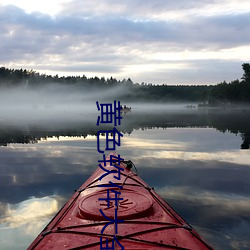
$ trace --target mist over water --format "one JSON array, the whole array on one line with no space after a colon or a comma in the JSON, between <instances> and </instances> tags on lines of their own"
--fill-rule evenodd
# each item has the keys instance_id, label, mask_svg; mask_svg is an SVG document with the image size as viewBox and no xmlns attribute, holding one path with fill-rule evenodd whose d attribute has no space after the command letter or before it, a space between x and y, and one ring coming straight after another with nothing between
<instances>
[{"instance_id":1,"label":"mist over water","mask_svg":"<svg viewBox=\"0 0 250 250\"><path fill-rule=\"evenodd\" d=\"M0 89L0 121L5 122L10 121L15 122L35 122L65 120L92 120L93 113L97 113L96 100L100 103L113 103L114 100L119 101L119 96L122 94L130 94L126 88L120 86L110 90L89 90L63 85L52 84L48 86L35 88L31 89L26 87L20 88ZM121 101L121 105L129 107L132 107L133 112L151 112L152 110L155 112L184 110L187 104L181 103L168 104L142 103L134 103L128 99Z\"/></svg>"},{"instance_id":2,"label":"mist over water","mask_svg":"<svg viewBox=\"0 0 250 250\"><path fill-rule=\"evenodd\" d=\"M228 130L234 134L241 133L243 140L243 147L248 149L250 140L250 132L248 128L250 123L250 109L223 109L225 108L214 109L198 108L198 103L150 103L146 100L143 102L132 102L129 97L131 93L124 86L120 86L110 89L99 89L94 88L90 89L62 84L52 84L41 87L25 87L0 89L0 134L1 144L5 145L9 142L21 142L23 137L27 138L32 141L46 137L48 133L44 131L50 131L50 136L72 135L77 136L95 135L100 128L96 125L98 117L100 113L97 108L96 102L113 104L115 99L118 106L119 97L124 96L120 101L120 105L132 108L129 112L122 112L122 120L120 128L123 133L132 133L133 129L143 128L162 127L162 128L179 126L182 127L204 127L208 126L223 131ZM7 135L4 131L11 131L13 135L10 141ZM111 124L104 124L107 127L113 128ZM41 130L38 136L37 130ZM14 135L14 131L20 132ZM123 98L126 94L127 98Z\"/></svg>"},{"instance_id":3,"label":"mist over water","mask_svg":"<svg viewBox=\"0 0 250 250\"><path fill-rule=\"evenodd\" d=\"M95 109L89 105L93 95L85 93L81 93L75 89L70 89L70 87L62 86L52 86L50 87L35 89L9 89L1 90L0 95L0 105L1 119L12 119L34 120L66 118L69 115L75 115L75 117L79 117L79 115L89 113Z\"/></svg>"}]
</instances>

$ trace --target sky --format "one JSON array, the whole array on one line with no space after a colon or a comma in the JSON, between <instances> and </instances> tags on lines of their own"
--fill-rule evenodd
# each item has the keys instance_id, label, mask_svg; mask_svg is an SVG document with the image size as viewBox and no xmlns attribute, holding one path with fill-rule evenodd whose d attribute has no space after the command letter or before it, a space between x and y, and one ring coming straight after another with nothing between
<instances>
[{"instance_id":1,"label":"sky","mask_svg":"<svg viewBox=\"0 0 250 250\"><path fill-rule=\"evenodd\" d=\"M243 73L241 65L246 62L250 62L250 0L244 0L224 0L128 0L124 1L110 0L45 0L41 1L27 0L0 0L0 67L19 69L32 69L40 73L63 76L72 76L103 77L107 78L114 77L119 80L130 78L136 83L171 84L216 84L225 80L229 82L242 77Z\"/></svg>"}]
</instances>

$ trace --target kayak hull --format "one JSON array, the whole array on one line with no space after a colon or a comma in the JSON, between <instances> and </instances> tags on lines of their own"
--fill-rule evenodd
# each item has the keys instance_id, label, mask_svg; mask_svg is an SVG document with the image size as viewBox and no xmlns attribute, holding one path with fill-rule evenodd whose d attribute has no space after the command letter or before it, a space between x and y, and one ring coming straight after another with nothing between
<instances>
[{"instance_id":1,"label":"kayak hull","mask_svg":"<svg viewBox=\"0 0 250 250\"><path fill-rule=\"evenodd\" d=\"M118 157L114 152L106 158L106 162L101 164L91 176L76 192L32 243L28 249L123 249L168 249L212 249L188 223L175 212L171 206L167 203L145 182L131 169L131 162L116 162L114 167L110 157ZM114 171L108 174L103 169Z\"/></svg>"}]
</instances>

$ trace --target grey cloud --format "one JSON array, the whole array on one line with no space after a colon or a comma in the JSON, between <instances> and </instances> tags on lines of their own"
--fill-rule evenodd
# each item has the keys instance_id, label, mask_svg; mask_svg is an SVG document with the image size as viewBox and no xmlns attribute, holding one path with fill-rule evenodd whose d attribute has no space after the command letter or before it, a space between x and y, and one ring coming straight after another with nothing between
<instances>
[{"instance_id":1,"label":"grey cloud","mask_svg":"<svg viewBox=\"0 0 250 250\"><path fill-rule=\"evenodd\" d=\"M183 26L183 31L185 28L185 32L190 34L186 36L190 43L191 41L195 44L197 43L201 43L209 45L213 47L222 48L240 46L249 44L250 36L250 29L248 24L250 21L250 13L244 13L246 14L213 16L211 17L195 18L190 25Z\"/></svg>"},{"instance_id":2,"label":"grey cloud","mask_svg":"<svg viewBox=\"0 0 250 250\"><path fill-rule=\"evenodd\" d=\"M89 13L96 1L94 0L86 6L79 1L71 1L72 7L66 4L65 9L69 11L62 12L54 17L37 12L29 14L23 10L14 6L0 6L0 60L1 64L22 61L33 62L37 65L36 69L46 69L67 71L108 72L122 73L124 66L128 65L154 63L163 63L156 60L143 57L144 52L179 52L184 50L197 51L203 49L208 51L236 47L249 44L250 36L250 13L234 15L196 16L187 21L179 20L165 20L147 19L147 14L156 13L159 9L163 12L180 8L197 8L201 3L195 0L187 2L183 0L177 3L161 1L145 1L142 7L141 1L128 0L125 5L112 0L102 1L97 7L97 11L106 10L93 16ZM157 74L157 78L174 79L176 75L183 76L183 81L187 83L187 77L198 82L202 77L197 75L202 71L207 73L210 60L198 61L184 61L193 67L185 69L167 70L156 72L145 72L143 81L149 81L156 82L152 79L152 73ZM215 69L210 67L210 80L215 83L224 80L222 76L226 71ZM79 4L73 6L82 14L70 15L73 4ZM134 13L145 14L145 19L136 18ZM228 65L226 69L230 68L230 62L222 61L223 65ZM237 74L229 69L228 77ZM59 56L59 61L50 60L54 56ZM112 6L114 3L114 10L110 7L106 9L107 5ZM211 69L213 73L214 79L211 79ZM210 3L210 1L206 1L203 5ZM191 70L196 68L197 72ZM237 64L242 62L233 62Z\"/></svg>"},{"instance_id":3,"label":"grey cloud","mask_svg":"<svg viewBox=\"0 0 250 250\"><path fill-rule=\"evenodd\" d=\"M197 84L201 85L210 84L214 84L225 81L229 82L236 79L240 79L242 75L241 65L244 61L233 61L223 60L207 59L205 60L187 60L184 62L188 65L185 68L181 67L182 61L168 61L176 65L180 64L180 68L170 69L165 69L148 71L143 73L143 76L145 80L141 79L141 81L145 81L149 83L162 84L188 84L193 85Z\"/></svg>"},{"instance_id":4,"label":"grey cloud","mask_svg":"<svg viewBox=\"0 0 250 250\"><path fill-rule=\"evenodd\" d=\"M76 63L74 64L62 66L58 65L51 65L50 69L55 71L68 72L94 72L98 73L102 72L103 73L107 73L111 72L115 73L120 71L120 67L112 64L111 65L107 65L99 63L100 64L96 63L96 64L79 65L79 63ZM46 67L44 66L40 66L40 69L46 69Z\"/></svg>"},{"instance_id":5,"label":"grey cloud","mask_svg":"<svg viewBox=\"0 0 250 250\"><path fill-rule=\"evenodd\" d=\"M7 32L11 29L15 30L19 34L24 34L24 39L30 47L32 43L46 45L54 45L51 41L54 36L66 36L70 43L74 43L75 39L84 41L95 44L95 42L102 43L103 39L107 41L112 45L121 43L146 42L150 42L161 41L167 43L175 43L182 47L195 48L214 46L221 47L233 47L248 44L250 37L250 32L248 24L250 21L250 13L238 15L233 15L210 17L197 17L185 23L178 21L173 22L165 21L138 21L125 17L109 16L90 18L84 18L75 16L71 17L67 16L58 16L54 19L47 15L43 15L40 13L35 13L27 14L18 8L7 6L1 11L3 23L1 25L2 32ZM19 38L16 45L20 44L20 37L16 37Z\"/></svg>"},{"instance_id":6,"label":"grey cloud","mask_svg":"<svg viewBox=\"0 0 250 250\"><path fill-rule=\"evenodd\" d=\"M122 1L119 2L115 0L101 0L103 1L95 0L90 0L82 1L78 0L74 0L65 4L65 9L61 12L65 15L82 15L90 17L93 16L104 16L108 13L116 16L120 16L145 17L149 17L156 13L157 15L171 11L181 10L196 9L208 4L212 5L215 1L203 0L205 1L192 0L188 1L184 0L173 1L169 0L153 0L155 1L147 0L142 1L140 0L127 0L126 2Z\"/></svg>"}]
</instances>

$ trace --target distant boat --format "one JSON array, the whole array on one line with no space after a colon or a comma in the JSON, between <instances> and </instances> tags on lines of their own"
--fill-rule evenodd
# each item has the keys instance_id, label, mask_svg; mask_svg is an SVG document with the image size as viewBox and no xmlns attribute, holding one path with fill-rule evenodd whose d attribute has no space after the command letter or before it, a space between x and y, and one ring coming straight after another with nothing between
<instances>
[{"instance_id":1,"label":"distant boat","mask_svg":"<svg viewBox=\"0 0 250 250\"><path fill-rule=\"evenodd\" d=\"M124 106L121 110L121 112L127 113L132 111L130 110L133 108Z\"/></svg>"}]
</instances>

